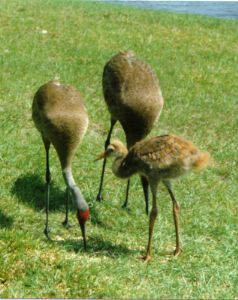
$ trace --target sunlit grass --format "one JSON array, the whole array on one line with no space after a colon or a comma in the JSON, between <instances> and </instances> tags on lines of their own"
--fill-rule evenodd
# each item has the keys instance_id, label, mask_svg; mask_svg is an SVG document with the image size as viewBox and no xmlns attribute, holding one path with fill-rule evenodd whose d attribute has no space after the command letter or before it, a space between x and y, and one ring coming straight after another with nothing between
<instances>
[{"instance_id":1,"label":"sunlit grass","mask_svg":"<svg viewBox=\"0 0 238 300\"><path fill-rule=\"evenodd\" d=\"M46 0L0 0L0 124L1 132L0 155L1 182L0 197L0 297L21 298L27 297L46 298L172 298L225 299L238 297L237 250L237 166L238 90L237 21L230 21L141 10L80 1ZM145 253L148 231L148 220L144 212L144 202L138 178L133 177L128 210L121 209L125 191L125 183L112 176L109 163L106 173L104 195L102 204L95 201L102 164L93 162L95 155L102 151L109 124L109 115L103 100L101 84L102 69L106 61L120 49L133 49L139 57L151 64L159 77L165 101L165 105L160 120L151 134L174 133L190 139L202 149L210 152L213 158L212 167L200 174L192 174L174 183L174 191L182 207L181 222L182 255L175 260L171 254L175 241L170 199L162 185L158 197L159 215L156 223L153 241L153 260L145 265L139 258ZM50 226L53 242L48 242L43 235L44 219L44 150L40 137L31 120L31 109L32 97L40 85L55 77L76 87L84 97L90 120L89 129L75 158L73 168L76 180L80 186L91 208L91 218L87 227L88 251L84 254L81 236L73 207L69 216L73 227L69 230L64 229L61 224L64 218L64 185L56 153L52 150L51 155L53 183L50 207ZM118 124L112 136L124 139L123 132Z\"/></svg>"}]
</instances>

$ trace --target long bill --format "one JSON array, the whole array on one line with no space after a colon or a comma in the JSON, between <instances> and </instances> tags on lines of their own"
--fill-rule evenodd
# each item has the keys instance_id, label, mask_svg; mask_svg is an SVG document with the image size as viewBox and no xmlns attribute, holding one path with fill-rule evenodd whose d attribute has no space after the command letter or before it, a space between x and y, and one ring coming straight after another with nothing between
<instances>
[{"instance_id":1,"label":"long bill","mask_svg":"<svg viewBox=\"0 0 238 300\"><path fill-rule=\"evenodd\" d=\"M80 226L81 230L83 239L84 247L85 252L87 247L86 240L86 232L85 223L82 223L81 221Z\"/></svg>"},{"instance_id":2,"label":"long bill","mask_svg":"<svg viewBox=\"0 0 238 300\"><path fill-rule=\"evenodd\" d=\"M101 159L107 158L112 151L111 149L108 149L102 153L98 155L94 161L97 161Z\"/></svg>"},{"instance_id":3,"label":"long bill","mask_svg":"<svg viewBox=\"0 0 238 300\"><path fill-rule=\"evenodd\" d=\"M97 161L103 159L107 156L106 153L106 151L102 153L97 156L94 160L95 161Z\"/></svg>"}]
</instances>

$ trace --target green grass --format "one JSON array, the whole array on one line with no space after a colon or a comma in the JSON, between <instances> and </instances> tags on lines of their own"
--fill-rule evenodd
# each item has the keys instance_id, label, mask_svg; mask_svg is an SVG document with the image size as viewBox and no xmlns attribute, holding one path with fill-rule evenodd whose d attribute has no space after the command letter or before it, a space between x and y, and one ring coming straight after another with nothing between
<instances>
[{"instance_id":1,"label":"green grass","mask_svg":"<svg viewBox=\"0 0 238 300\"><path fill-rule=\"evenodd\" d=\"M218 20L205 17L181 15L77 1L49 0L0 0L0 120L1 132L0 155L1 185L0 196L0 297L20 298L27 297L47 298L51 297L124 298L162 298L233 299L238 297L237 198L237 186L238 72L237 21ZM175 260L171 254L175 241L170 199L162 185L158 195L159 215L153 236L153 259L148 265L137 259L145 253L148 231L148 220L144 212L144 200L138 178L133 177L129 203L130 210L121 209L125 191L125 183L112 176L109 163L107 168L103 203L95 202L102 164L93 162L94 156L102 151L109 124L109 116L103 98L101 84L102 69L106 61L120 49L133 49L139 57L152 65L159 76L165 103L161 118L151 134L175 133L190 139L202 149L209 151L213 158L212 166L200 174L193 174L174 182L174 191L181 205L181 236L183 248L182 255ZM44 150L39 134L34 127L31 118L31 106L33 95L40 85L58 75L62 82L72 84L83 94L90 118L89 129L81 146L76 155L73 166L76 181L80 186L91 208L91 218L87 227L88 251L84 254L80 230L75 217L75 210L71 208L70 219L74 227L69 230L64 229L61 224L64 217L64 185L55 151L51 151L53 181L51 203L50 225L53 242L47 242L42 232L44 227ZM118 124L112 136L124 139L122 130Z\"/></svg>"}]
</instances>

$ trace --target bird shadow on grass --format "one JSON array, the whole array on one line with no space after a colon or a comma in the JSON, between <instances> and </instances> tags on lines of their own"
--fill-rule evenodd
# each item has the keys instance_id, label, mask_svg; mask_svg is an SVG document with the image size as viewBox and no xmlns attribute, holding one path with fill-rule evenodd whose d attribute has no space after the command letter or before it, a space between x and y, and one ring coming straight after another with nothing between
<instances>
[{"instance_id":1,"label":"bird shadow on grass","mask_svg":"<svg viewBox=\"0 0 238 300\"><path fill-rule=\"evenodd\" d=\"M36 210L42 210L45 206L45 183L38 175L29 173L24 175L17 178L12 187L11 192L14 195L23 203L28 205ZM61 191L58 187L55 186L53 180L50 187L50 211L60 210L65 207L65 196L66 198L65 192Z\"/></svg>"},{"instance_id":2,"label":"bird shadow on grass","mask_svg":"<svg viewBox=\"0 0 238 300\"><path fill-rule=\"evenodd\" d=\"M131 254L135 252L135 250L130 249L124 245L122 244L116 244L108 240L103 239L103 240L99 237L91 237L88 242L88 249L89 253L91 253L96 254L102 256L117 257L121 256L125 254L127 255Z\"/></svg>"},{"instance_id":3,"label":"bird shadow on grass","mask_svg":"<svg viewBox=\"0 0 238 300\"><path fill-rule=\"evenodd\" d=\"M0 210L0 228L10 228L12 226L13 222L13 218L6 215Z\"/></svg>"},{"instance_id":4,"label":"bird shadow on grass","mask_svg":"<svg viewBox=\"0 0 238 300\"><path fill-rule=\"evenodd\" d=\"M116 244L114 244L110 241L103 240L98 237L90 237L87 241L87 249L85 253L85 254L90 255L88 256L93 255L93 257L105 256L113 258L120 257L120 256L133 254L136 250L131 250L126 247L122 245ZM57 241L53 241L59 245L64 247L67 251L76 253L85 251L83 249L83 242L84 241L80 240L66 239L68 240Z\"/></svg>"}]
</instances>

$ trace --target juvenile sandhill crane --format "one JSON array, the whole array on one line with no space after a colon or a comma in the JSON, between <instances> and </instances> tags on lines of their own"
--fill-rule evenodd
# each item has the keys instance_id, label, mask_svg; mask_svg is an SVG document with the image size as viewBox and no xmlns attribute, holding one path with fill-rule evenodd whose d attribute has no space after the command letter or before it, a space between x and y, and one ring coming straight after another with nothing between
<instances>
[{"instance_id":1,"label":"juvenile sandhill crane","mask_svg":"<svg viewBox=\"0 0 238 300\"><path fill-rule=\"evenodd\" d=\"M163 107L163 99L158 79L155 73L149 65L136 58L134 54L131 50L126 51L121 51L107 62L104 68L102 82L105 101L111 116L111 124L105 144L105 150L110 143L110 140L113 128L118 120L122 126L126 136L127 148L129 148L149 134L160 114ZM148 215L148 183L145 177L141 176L141 181L144 193L146 206L146 212ZM106 159L105 157L103 164L99 189L97 200L101 202L102 196L102 191L104 174L106 163ZM128 180L125 201L122 207L127 207L130 180Z\"/></svg>"},{"instance_id":2,"label":"juvenile sandhill crane","mask_svg":"<svg viewBox=\"0 0 238 300\"><path fill-rule=\"evenodd\" d=\"M146 255L144 256L145 261L149 261L151 257L151 243L154 225L158 213L156 199L158 183L162 180L168 191L173 203L173 215L175 227L176 239L176 246L174 254L177 256L181 252L179 236L179 215L180 207L173 194L170 182L171 179L178 177L192 170L199 170L204 168L207 166L209 159L209 154L202 152L190 142L174 135L163 135L138 142L128 151L126 147L119 141L114 141L107 147L106 151L97 157L97 159L113 156L115 157L112 167L113 172L117 177L124 178L128 178L137 173L141 174L147 178L152 192L153 200L152 209L150 213L149 228L149 236Z\"/></svg>"},{"instance_id":3,"label":"juvenile sandhill crane","mask_svg":"<svg viewBox=\"0 0 238 300\"><path fill-rule=\"evenodd\" d=\"M79 187L75 183L71 168L71 165L76 149L81 141L88 127L88 116L80 95L77 90L70 86L62 85L56 81L49 81L38 89L34 97L32 108L32 117L36 127L41 134L46 153L46 221L44 233L49 239L48 219L49 209L50 186L51 178L49 162L49 154L50 144L52 143L58 155L61 164L62 172L66 185L66 215L63 224L68 226L68 209L70 192L77 207L77 216L82 233L84 244L84 249L86 249L85 223L89 217L89 207L82 194Z\"/></svg>"}]
</instances>

